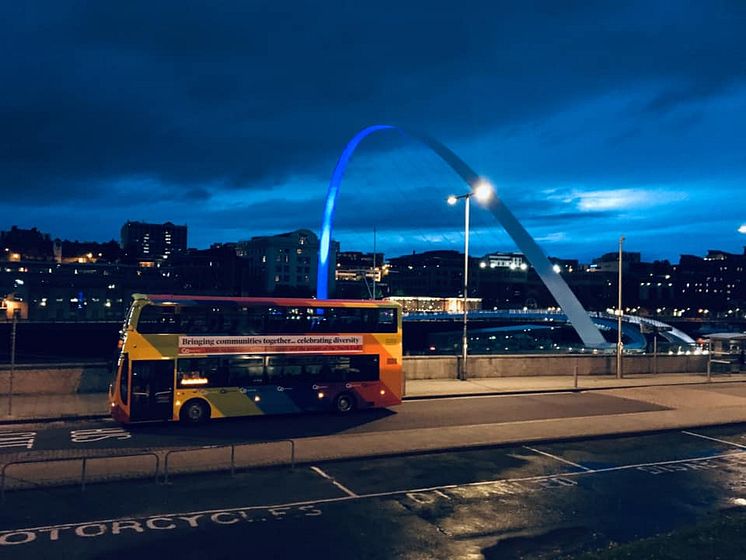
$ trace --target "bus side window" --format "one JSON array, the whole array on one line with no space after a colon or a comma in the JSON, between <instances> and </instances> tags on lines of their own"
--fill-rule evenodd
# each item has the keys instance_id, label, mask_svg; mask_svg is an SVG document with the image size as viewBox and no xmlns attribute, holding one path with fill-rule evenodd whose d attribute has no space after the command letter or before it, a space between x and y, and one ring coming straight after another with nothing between
<instances>
[{"instance_id":1,"label":"bus side window","mask_svg":"<svg viewBox=\"0 0 746 560\"><path fill-rule=\"evenodd\" d=\"M381 308L377 310L377 320L373 326L373 330L376 332L395 333L397 329L397 315L395 309L385 308Z\"/></svg>"},{"instance_id":2,"label":"bus side window","mask_svg":"<svg viewBox=\"0 0 746 560\"><path fill-rule=\"evenodd\" d=\"M265 323L266 307L258 306L241 307L238 311L238 323L235 334L244 335L254 335L263 333L265 329Z\"/></svg>"},{"instance_id":3,"label":"bus side window","mask_svg":"<svg viewBox=\"0 0 746 560\"><path fill-rule=\"evenodd\" d=\"M147 305L141 309L136 329L143 334L156 333L175 333L179 332L178 317L175 306Z\"/></svg>"},{"instance_id":4,"label":"bus side window","mask_svg":"<svg viewBox=\"0 0 746 560\"><path fill-rule=\"evenodd\" d=\"M206 334L208 331L208 322L207 311L204 307L196 306L185 306L181 308L181 323L182 329L185 334Z\"/></svg>"},{"instance_id":5,"label":"bus side window","mask_svg":"<svg viewBox=\"0 0 746 560\"><path fill-rule=\"evenodd\" d=\"M361 356L354 356L350 358L350 365L348 370L349 380L366 381L374 381L379 379L379 355L363 355Z\"/></svg>"},{"instance_id":6,"label":"bus side window","mask_svg":"<svg viewBox=\"0 0 746 560\"><path fill-rule=\"evenodd\" d=\"M178 360L177 367L177 383L180 388L192 388L219 387L224 385L227 377L225 368L221 368L220 360L216 358L183 358Z\"/></svg>"},{"instance_id":7,"label":"bus side window","mask_svg":"<svg viewBox=\"0 0 746 560\"><path fill-rule=\"evenodd\" d=\"M229 379L228 384L231 386L244 387L260 385L265 384L264 359L259 356L254 358L229 358L226 360L229 373Z\"/></svg>"},{"instance_id":8,"label":"bus side window","mask_svg":"<svg viewBox=\"0 0 746 560\"><path fill-rule=\"evenodd\" d=\"M321 376L324 381L335 382L347 381L347 370L349 367L349 358L342 356L325 356L324 359Z\"/></svg>"}]
</instances>

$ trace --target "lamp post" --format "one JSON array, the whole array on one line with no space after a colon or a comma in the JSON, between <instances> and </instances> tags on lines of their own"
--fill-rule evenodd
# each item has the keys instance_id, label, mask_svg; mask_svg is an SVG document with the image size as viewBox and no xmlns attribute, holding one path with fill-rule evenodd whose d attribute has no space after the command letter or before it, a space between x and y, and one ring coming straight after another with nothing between
<instances>
[{"instance_id":1,"label":"lamp post","mask_svg":"<svg viewBox=\"0 0 746 560\"><path fill-rule=\"evenodd\" d=\"M458 379L466 381L467 373L468 341L468 280L469 258L469 228L470 206L470 200L474 195L479 202L485 202L491 197L493 189L491 185L485 181L481 181L469 192L458 196L454 195L450 195L447 200L448 204L454 205L460 200L464 200L464 234L465 238L464 245L464 272L463 276L464 280L463 291L463 323L462 346L462 366L458 372Z\"/></svg>"},{"instance_id":2,"label":"lamp post","mask_svg":"<svg viewBox=\"0 0 746 560\"><path fill-rule=\"evenodd\" d=\"M618 270L618 305L617 312L618 320L617 324L618 328L617 339L616 368L616 375L617 379L621 379L623 376L622 351L623 351L622 332L622 271L623 249L624 236L620 236L619 241Z\"/></svg>"}]
</instances>

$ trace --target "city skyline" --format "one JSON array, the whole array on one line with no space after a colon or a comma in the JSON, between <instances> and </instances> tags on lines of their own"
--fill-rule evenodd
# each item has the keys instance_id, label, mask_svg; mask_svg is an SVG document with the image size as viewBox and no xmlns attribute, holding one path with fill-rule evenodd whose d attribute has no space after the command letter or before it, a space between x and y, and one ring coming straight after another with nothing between
<instances>
[{"instance_id":1,"label":"city skyline","mask_svg":"<svg viewBox=\"0 0 746 560\"><path fill-rule=\"evenodd\" d=\"M7 51L18 53L0 62L8 79L0 105L5 141L2 158L0 224L56 230L62 238L105 239L112 225L134 220L190 224L194 247L308 227L318 233L328 179L346 141L367 124L388 123L432 134L487 178L548 255L583 259L614 250L620 234L627 238L625 247L655 259L716 249L740 253L746 238L738 229L746 220L741 204L746 173L742 149L746 119L746 49L741 36L746 10L742 3L724 1L672 8L665 2L634 2L621 7L602 4L538 2L530 7L484 1L461 9L435 2L427 8L396 4L394 19L385 5L351 7L344 2L288 7L228 2L222 10L186 9L179 3L129 3L114 9L98 5L45 3L9 6L2 39ZM445 197L466 187L426 151L394 133L367 140L353 160L343 186L334 237L344 246L372 250L372 230L376 228L378 249L390 254L431 249L459 249L463 244L463 215L443 204ZM491 217L473 212L472 246L475 253L515 248Z\"/></svg>"},{"instance_id":2,"label":"city skyline","mask_svg":"<svg viewBox=\"0 0 746 560\"><path fill-rule=\"evenodd\" d=\"M75 247L84 247L85 253L89 251L88 245L98 244L107 245L114 243L124 251L124 245L121 239L115 237L100 239L75 239L63 238L42 230L36 226L26 229L15 224L6 229L0 229L0 233L4 234L18 231L22 233L35 232L41 237L49 237L51 252L54 244L58 241L63 244L71 244ZM641 262L668 262L673 265L683 256L706 257L708 252L725 253L736 255L746 254L746 244L738 251L729 251L720 247L712 247L701 253L686 251L679 254L673 259L668 258L660 259L649 258L644 252L627 249L623 249L624 255L633 254L639 255ZM430 251L451 251L463 255L463 247L427 248L420 250L411 249L402 253L388 253L379 247L375 250L377 255L383 255L385 260L426 253ZM583 265L590 265L600 258L616 255L617 251L601 251L586 259L573 255L548 254L549 259L570 260L576 260ZM198 251L232 244L237 246L244 242L265 237L263 234L252 234L243 239L210 242L207 247L196 247L189 243L185 246L190 251L194 250ZM470 251L470 259L476 260L493 255L520 255L525 256L520 250L496 248L483 252ZM189 232L188 224L175 224L170 221L159 224L128 220L124 225L137 224L160 227L164 226L180 228L186 227ZM373 251L364 247L352 246L348 247L340 246L339 253L358 253L372 255ZM295 230L288 232L278 232L270 235L279 236L300 231L310 231L318 237L318 233L309 228L300 227ZM63 249L62 256L66 258L85 256L84 254L65 254ZM6 243L5 246L12 246L12 243ZM339 242L334 237L333 242ZM36 260L35 256L30 260ZM184 237L188 236L185 231Z\"/></svg>"}]
</instances>

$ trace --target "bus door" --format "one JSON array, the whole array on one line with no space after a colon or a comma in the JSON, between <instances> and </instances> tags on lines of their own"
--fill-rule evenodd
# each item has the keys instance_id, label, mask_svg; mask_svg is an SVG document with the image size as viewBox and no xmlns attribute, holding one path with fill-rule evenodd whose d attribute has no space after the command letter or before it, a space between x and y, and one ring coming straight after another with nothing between
<instances>
[{"instance_id":1,"label":"bus door","mask_svg":"<svg viewBox=\"0 0 746 560\"><path fill-rule=\"evenodd\" d=\"M174 360L132 360L130 419L134 421L141 420L168 420L173 416Z\"/></svg>"}]
</instances>

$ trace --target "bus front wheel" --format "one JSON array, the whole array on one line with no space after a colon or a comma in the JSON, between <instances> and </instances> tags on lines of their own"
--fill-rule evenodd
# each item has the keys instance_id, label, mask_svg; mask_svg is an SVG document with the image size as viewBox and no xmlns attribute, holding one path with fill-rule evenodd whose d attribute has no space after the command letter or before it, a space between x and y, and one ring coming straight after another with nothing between
<instances>
[{"instance_id":1,"label":"bus front wheel","mask_svg":"<svg viewBox=\"0 0 746 560\"><path fill-rule=\"evenodd\" d=\"M187 402L182 407L180 411L180 419L183 424L188 425L199 425L210 419L210 407L204 400L196 399Z\"/></svg>"},{"instance_id":2,"label":"bus front wheel","mask_svg":"<svg viewBox=\"0 0 746 560\"><path fill-rule=\"evenodd\" d=\"M346 414L352 412L355 408L355 402L354 398L351 394L347 393L342 393L336 397L334 403L334 407L335 411L341 414Z\"/></svg>"}]
</instances>

